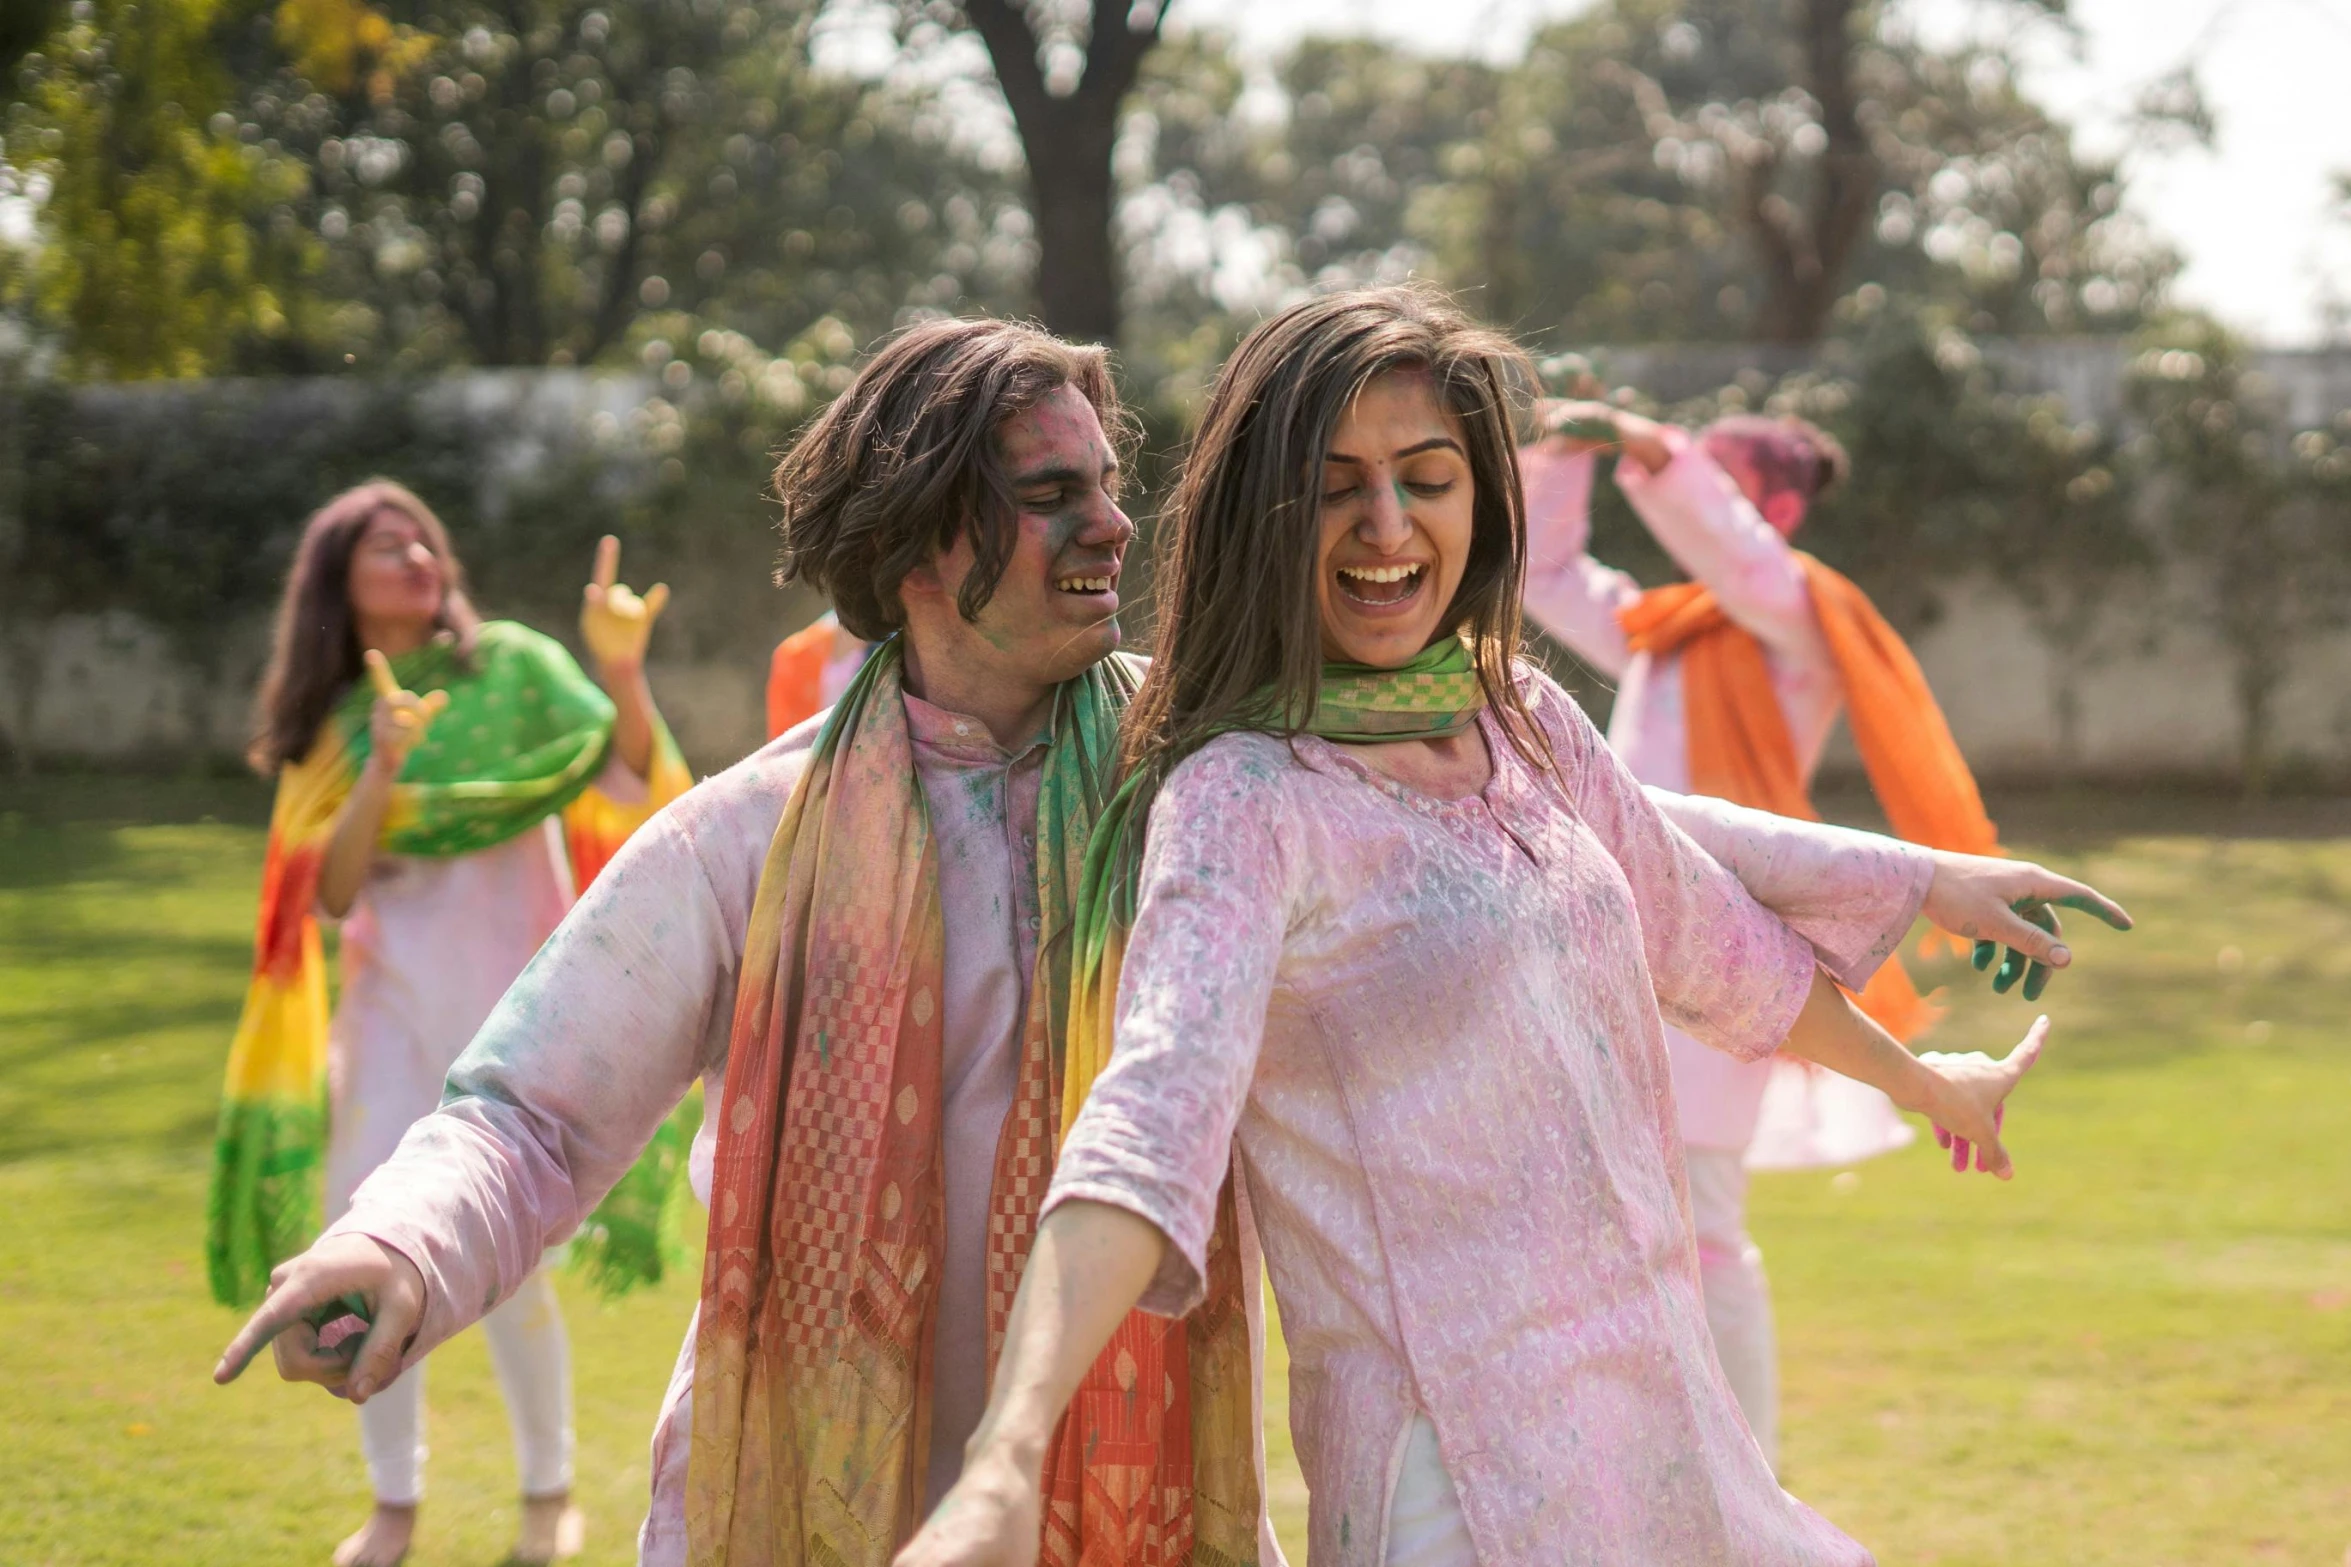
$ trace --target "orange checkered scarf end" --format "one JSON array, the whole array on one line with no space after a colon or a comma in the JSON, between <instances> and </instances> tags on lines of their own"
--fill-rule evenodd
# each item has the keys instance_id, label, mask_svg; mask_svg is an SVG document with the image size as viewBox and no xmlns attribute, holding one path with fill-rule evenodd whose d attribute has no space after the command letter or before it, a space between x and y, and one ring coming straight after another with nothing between
<instances>
[{"instance_id":1,"label":"orange checkered scarf end","mask_svg":"<svg viewBox=\"0 0 2351 1567\"><path fill-rule=\"evenodd\" d=\"M898 644L876 650L833 712L782 817L755 897L728 1052L696 1351L687 1506L690 1559L699 1567L885 1567L917 1524L929 1447L931 1347L945 1243L941 1142L944 941L937 858L904 714ZM1043 1561L1072 1567L1174 1567L1174 1563L1255 1563L1258 1513L1248 1338L1230 1222L1210 1257L1211 1301L1182 1322L1130 1316L1079 1393L1046 1461ZM985 1260L990 1360L996 1354L1054 1165L1069 991L1069 913L1085 843L1105 796L1119 716L1137 681L1133 667L1114 658L1061 688L1041 793L1037 862L1043 922L1013 1104L997 1149Z\"/></svg>"},{"instance_id":2,"label":"orange checkered scarf end","mask_svg":"<svg viewBox=\"0 0 2351 1567\"><path fill-rule=\"evenodd\" d=\"M1855 584L1808 555L1800 555L1815 610L1842 681L1848 721L1874 792L1897 837L1929 847L1976 854L1999 854L1997 829L1985 812L1975 780L1912 653ZM1618 615L1634 652L1681 655L1691 791L1804 820L1819 820L1782 713L1761 643L1728 620L1711 591L1693 582L1651 590ZM1898 963L1889 962L1857 998L1865 1010L1899 1039L1914 1039L1939 1019L1941 1011L1920 995Z\"/></svg>"}]
</instances>

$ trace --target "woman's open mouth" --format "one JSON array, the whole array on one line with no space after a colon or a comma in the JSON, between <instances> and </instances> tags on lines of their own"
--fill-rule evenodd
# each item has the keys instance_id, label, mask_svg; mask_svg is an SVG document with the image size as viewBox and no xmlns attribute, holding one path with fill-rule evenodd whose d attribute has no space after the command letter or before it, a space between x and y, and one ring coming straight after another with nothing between
<instances>
[{"instance_id":1,"label":"woman's open mouth","mask_svg":"<svg viewBox=\"0 0 2351 1567\"><path fill-rule=\"evenodd\" d=\"M1357 604L1378 609L1407 603L1419 592L1427 574L1426 563L1344 566L1336 568L1337 584L1342 595Z\"/></svg>"}]
</instances>

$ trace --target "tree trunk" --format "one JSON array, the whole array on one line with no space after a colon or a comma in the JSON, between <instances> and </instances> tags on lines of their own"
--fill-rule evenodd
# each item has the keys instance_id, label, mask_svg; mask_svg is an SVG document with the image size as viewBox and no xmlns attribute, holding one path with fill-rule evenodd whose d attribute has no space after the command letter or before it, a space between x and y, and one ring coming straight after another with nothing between
<instances>
[{"instance_id":1,"label":"tree trunk","mask_svg":"<svg viewBox=\"0 0 2351 1567\"><path fill-rule=\"evenodd\" d=\"M1775 156L1750 164L1742 177L1741 216L1758 250L1766 281L1753 326L1758 339L1808 345L1824 334L1847 265L1875 207L1878 165L1859 117L1853 41L1855 0L1803 0L1797 23L1804 68L1803 86L1820 106L1820 125L1828 140L1814 171L1814 186L1802 208L1774 188L1781 165Z\"/></svg>"},{"instance_id":2,"label":"tree trunk","mask_svg":"<svg viewBox=\"0 0 2351 1567\"><path fill-rule=\"evenodd\" d=\"M2243 798L2251 803L2266 799L2269 793L2274 699L2280 675L2272 660L2260 654L2241 655L2237 681L2241 723L2240 768Z\"/></svg>"},{"instance_id":3,"label":"tree trunk","mask_svg":"<svg viewBox=\"0 0 2351 1567\"><path fill-rule=\"evenodd\" d=\"M965 14L987 48L1022 141L1031 179L1031 209L1040 248L1038 290L1040 313L1048 330L1070 339L1113 344L1120 327L1120 290L1112 227L1115 193L1111 162L1121 106L1161 28L1166 5L1129 4L1127 0L1093 0L1085 68L1073 91L1057 95L1047 83L1038 60L1038 39L1020 0L965 0Z\"/></svg>"},{"instance_id":4,"label":"tree trunk","mask_svg":"<svg viewBox=\"0 0 2351 1567\"><path fill-rule=\"evenodd\" d=\"M1116 342L1121 317L1118 272L1111 231L1114 206L1111 148L1115 135L1115 120L1068 126L1066 133L1030 144L1031 202L1039 248L1037 287L1041 317L1048 331L1067 339L1108 344Z\"/></svg>"}]
</instances>

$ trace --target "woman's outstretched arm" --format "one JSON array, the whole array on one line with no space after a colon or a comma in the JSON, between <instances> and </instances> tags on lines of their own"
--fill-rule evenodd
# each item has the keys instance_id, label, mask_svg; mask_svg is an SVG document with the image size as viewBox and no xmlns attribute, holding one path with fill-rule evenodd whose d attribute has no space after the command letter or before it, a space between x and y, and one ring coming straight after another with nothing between
<instances>
[{"instance_id":1,"label":"woman's outstretched arm","mask_svg":"<svg viewBox=\"0 0 2351 1567\"><path fill-rule=\"evenodd\" d=\"M370 718L370 753L335 821L323 860L316 897L320 910L337 920L348 913L366 877L390 805L394 785L408 755L448 700L446 691L432 691L420 696L400 688L383 653L370 647L363 656L368 678L378 694Z\"/></svg>"},{"instance_id":2,"label":"woman's outstretched arm","mask_svg":"<svg viewBox=\"0 0 2351 1567\"><path fill-rule=\"evenodd\" d=\"M986 1411L967 1445L963 1474L897 1558L893 1567L1032 1567L1041 1541L1041 1470L1053 1432L1076 1388L1159 1270L1168 1242L1156 1226L1122 1207L1076 1199L1055 1208L1042 1222L1016 1294Z\"/></svg>"}]
</instances>

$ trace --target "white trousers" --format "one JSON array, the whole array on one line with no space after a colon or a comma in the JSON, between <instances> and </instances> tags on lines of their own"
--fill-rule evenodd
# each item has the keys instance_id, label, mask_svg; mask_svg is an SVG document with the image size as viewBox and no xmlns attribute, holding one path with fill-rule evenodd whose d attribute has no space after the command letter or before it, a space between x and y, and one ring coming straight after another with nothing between
<instances>
[{"instance_id":1,"label":"white trousers","mask_svg":"<svg viewBox=\"0 0 2351 1567\"><path fill-rule=\"evenodd\" d=\"M524 1497L546 1497L566 1493L572 1486L574 1438L568 1341L556 1293L543 1273L534 1272L516 1294L483 1319L482 1326L509 1414ZM423 1412L424 1362L419 1362L358 1409L363 1452L377 1502L397 1506L413 1505L422 1497L425 1449Z\"/></svg>"},{"instance_id":2,"label":"white trousers","mask_svg":"<svg viewBox=\"0 0 2351 1567\"><path fill-rule=\"evenodd\" d=\"M1689 1146L1686 1153L1705 1308L1717 1352L1727 1380L1768 1465L1777 1471L1778 1394L1775 1329L1769 1288L1759 1249L1745 1231L1745 1210L1748 1179L1740 1151Z\"/></svg>"},{"instance_id":3,"label":"white trousers","mask_svg":"<svg viewBox=\"0 0 2351 1567\"><path fill-rule=\"evenodd\" d=\"M1456 1488L1443 1462L1434 1426L1425 1414L1416 1412L1405 1433L1388 1515L1384 1567L1478 1567L1478 1560L1462 1513Z\"/></svg>"}]
</instances>

